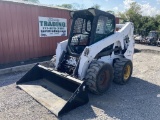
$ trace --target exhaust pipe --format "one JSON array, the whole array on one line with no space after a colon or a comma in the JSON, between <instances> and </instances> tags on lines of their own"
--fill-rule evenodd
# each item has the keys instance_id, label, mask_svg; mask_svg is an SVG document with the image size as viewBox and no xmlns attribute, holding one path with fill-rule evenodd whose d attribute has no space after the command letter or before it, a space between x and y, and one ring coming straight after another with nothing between
<instances>
[{"instance_id":1,"label":"exhaust pipe","mask_svg":"<svg viewBox=\"0 0 160 120\"><path fill-rule=\"evenodd\" d=\"M82 81L78 79L72 77L66 74L62 73L59 72L52 69L48 69L48 68L41 65L37 64L18 81L16 82L17 86L26 92L33 97L33 98L44 106L57 116L57 117L62 115L67 112L80 106L85 104L89 101L88 94L86 87L85 81Z\"/></svg>"}]
</instances>

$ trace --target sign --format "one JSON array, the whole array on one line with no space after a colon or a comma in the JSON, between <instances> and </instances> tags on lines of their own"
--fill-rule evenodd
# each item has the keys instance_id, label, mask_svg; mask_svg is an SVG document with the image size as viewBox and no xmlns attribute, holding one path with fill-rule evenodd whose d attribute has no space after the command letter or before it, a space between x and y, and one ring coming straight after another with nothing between
<instances>
[{"instance_id":1,"label":"sign","mask_svg":"<svg viewBox=\"0 0 160 120\"><path fill-rule=\"evenodd\" d=\"M39 17L39 35L40 37L44 37L59 36L67 36L67 19L61 18L44 17L43 17Z\"/></svg>"}]
</instances>

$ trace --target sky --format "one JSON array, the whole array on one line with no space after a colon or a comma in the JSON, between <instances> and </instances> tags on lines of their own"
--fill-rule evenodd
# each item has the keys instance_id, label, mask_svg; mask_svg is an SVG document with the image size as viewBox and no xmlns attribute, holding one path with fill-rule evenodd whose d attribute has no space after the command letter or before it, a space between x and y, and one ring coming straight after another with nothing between
<instances>
[{"instance_id":1,"label":"sky","mask_svg":"<svg viewBox=\"0 0 160 120\"><path fill-rule=\"evenodd\" d=\"M82 8L89 8L94 5L97 4L101 6L101 10L108 11L106 10L111 10L117 12L123 12L128 9L130 3L135 2L136 2L140 5L142 9L141 8L142 15L147 16L155 16L156 14L160 14L160 0L39 0L41 4L52 5L70 4L72 4L76 6L78 6L78 5Z\"/></svg>"}]
</instances>

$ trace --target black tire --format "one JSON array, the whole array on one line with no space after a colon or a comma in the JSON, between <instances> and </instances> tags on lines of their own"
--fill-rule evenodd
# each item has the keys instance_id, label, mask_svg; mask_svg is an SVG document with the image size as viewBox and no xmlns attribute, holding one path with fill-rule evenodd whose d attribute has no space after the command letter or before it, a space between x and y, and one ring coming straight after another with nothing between
<instances>
[{"instance_id":1,"label":"black tire","mask_svg":"<svg viewBox=\"0 0 160 120\"><path fill-rule=\"evenodd\" d=\"M113 78L113 69L111 65L103 62L101 61L95 61L91 62L91 63L87 71L87 73L85 79L87 81L86 83L88 86L90 91L95 94L102 94L106 92L109 88Z\"/></svg>"},{"instance_id":2,"label":"black tire","mask_svg":"<svg viewBox=\"0 0 160 120\"><path fill-rule=\"evenodd\" d=\"M114 64L114 77L113 81L118 84L122 84L121 85L125 84L129 81L132 74L133 68L133 66L132 61L124 58L122 59L117 59ZM127 70L127 74L126 72Z\"/></svg>"}]
</instances>

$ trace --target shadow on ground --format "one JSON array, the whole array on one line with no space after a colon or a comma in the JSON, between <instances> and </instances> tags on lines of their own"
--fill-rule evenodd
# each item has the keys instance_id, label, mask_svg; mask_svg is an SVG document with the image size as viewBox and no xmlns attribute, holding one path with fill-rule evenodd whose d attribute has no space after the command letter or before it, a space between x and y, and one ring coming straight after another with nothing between
<instances>
[{"instance_id":1,"label":"shadow on ground","mask_svg":"<svg viewBox=\"0 0 160 120\"><path fill-rule=\"evenodd\" d=\"M159 115L160 109L160 86L153 84L138 78L134 77L133 76L127 85L119 85L113 84L110 90L105 94L101 96L93 95L94 94L89 94L90 101L88 104L78 108L70 112L61 118L65 120L70 119L95 119L93 118L99 119L97 118L103 119L107 119L106 115L107 116L113 118L121 119L123 120L134 119L138 120L149 119L159 120L160 118L160 113Z\"/></svg>"},{"instance_id":2,"label":"shadow on ground","mask_svg":"<svg viewBox=\"0 0 160 120\"><path fill-rule=\"evenodd\" d=\"M24 72L14 72L16 73L12 73L1 75L0 78L0 87L7 86L16 82L26 73ZM7 77L6 78L6 76L7 76Z\"/></svg>"},{"instance_id":3,"label":"shadow on ground","mask_svg":"<svg viewBox=\"0 0 160 120\"><path fill-rule=\"evenodd\" d=\"M160 118L160 86L153 84L141 79L136 77L132 77L128 84L124 85L117 85L113 83L111 87L107 93L101 96L90 94L89 95L90 102L89 103L74 110L61 117L59 118L61 119L66 120L70 120L95 119L93 118L100 119L115 118L125 120L132 119L141 120L145 119L149 120L150 119L159 120ZM6 76L0 76L0 87L9 85L14 83L20 79L25 73L15 73L14 75L12 74L8 74L6 79Z\"/></svg>"},{"instance_id":4,"label":"shadow on ground","mask_svg":"<svg viewBox=\"0 0 160 120\"><path fill-rule=\"evenodd\" d=\"M140 50L135 48L134 51L134 53L140 53L142 51Z\"/></svg>"},{"instance_id":5,"label":"shadow on ground","mask_svg":"<svg viewBox=\"0 0 160 120\"><path fill-rule=\"evenodd\" d=\"M47 61L51 60L52 56L43 56L45 57L34 58L23 61L20 61L3 64L0 64L0 69L3 69L12 67L16 67L17 66L30 64L35 63L46 61Z\"/></svg>"},{"instance_id":6,"label":"shadow on ground","mask_svg":"<svg viewBox=\"0 0 160 120\"><path fill-rule=\"evenodd\" d=\"M148 49L139 49L135 48L134 51L134 53L140 53L141 52L146 53L150 53L159 55L160 53L160 51Z\"/></svg>"}]
</instances>

